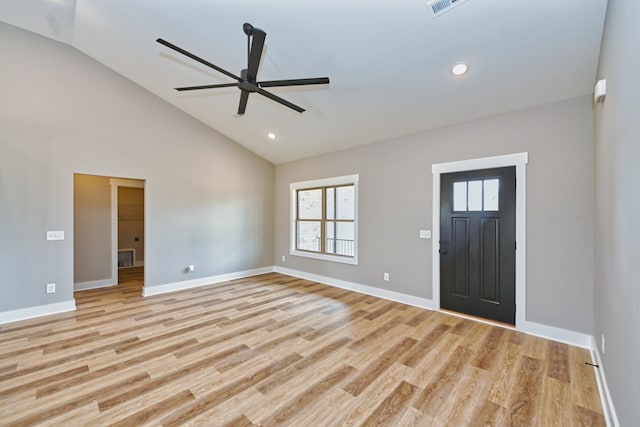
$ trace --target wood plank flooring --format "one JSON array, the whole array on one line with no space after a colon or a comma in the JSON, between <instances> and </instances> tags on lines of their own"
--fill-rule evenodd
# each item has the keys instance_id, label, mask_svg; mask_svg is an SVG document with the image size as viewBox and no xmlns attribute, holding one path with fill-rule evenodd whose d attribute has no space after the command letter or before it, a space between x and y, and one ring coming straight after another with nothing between
<instances>
[{"instance_id":1,"label":"wood plank flooring","mask_svg":"<svg viewBox=\"0 0 640 427\"><path fill-rule=\"evenodd\" d=\"M153 297L141 298L141 270L129 269L118 288L76 292L77 311L0 326L0 426L131 426L136 425L281 426L605 426L597 387L588 351L509 330L441 313L433 312L274 273Z\"/></svg>"}]
</instances>

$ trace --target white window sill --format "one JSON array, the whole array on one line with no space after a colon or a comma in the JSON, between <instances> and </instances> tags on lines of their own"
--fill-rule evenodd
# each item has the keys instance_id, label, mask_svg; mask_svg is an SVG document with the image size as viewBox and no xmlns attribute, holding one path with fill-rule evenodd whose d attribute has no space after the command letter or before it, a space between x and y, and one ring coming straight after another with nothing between
<instances>
[{"instance_id":1,"label":"white window sill","mask_svg":"<svg viewBox=\"0 0 640 427\"><path fill-rule=\"evenodd\" d=\"M309 252L304 251L292 250L289 255L316 259L320 260L340 263L354 265L358 265L357 255L354 257L348 257L317 253Z\"/></svg>"}]
</instances>

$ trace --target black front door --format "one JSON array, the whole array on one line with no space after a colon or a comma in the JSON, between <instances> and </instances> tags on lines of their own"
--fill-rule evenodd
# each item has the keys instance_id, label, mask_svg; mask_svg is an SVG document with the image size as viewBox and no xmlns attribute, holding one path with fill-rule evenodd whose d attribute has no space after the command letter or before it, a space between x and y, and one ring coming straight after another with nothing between
<instances>
[{"instance_id":1,"label":"black front door","mask_svg":"<svg viewBox=\"0 0 640 427\"><path fill-rule=\"evenodd\" d=\"M441 307L455 311L511 324L515 323L515 167L500 168L441 174L440 246L440 273Z\"/></svg>"}]
</instances>

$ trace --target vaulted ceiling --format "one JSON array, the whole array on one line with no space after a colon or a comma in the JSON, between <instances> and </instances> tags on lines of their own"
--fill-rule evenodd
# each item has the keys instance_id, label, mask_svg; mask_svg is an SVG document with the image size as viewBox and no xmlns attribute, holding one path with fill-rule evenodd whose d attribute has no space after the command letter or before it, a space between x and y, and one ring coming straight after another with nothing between
<instances>
[{"instance_id":1,"label":"vaulted ceiling","mask_svg":"<svg viewBox=\"0 0 640 427\"><path fill-rule=\"evenodd\" d=\"M468 0L433 19L425 0L280 0L276 1L256 0L6 0L0 1L0 20L71 45L275 164L384 140L593 92L607 0L524 1L502 0ZM155 42L158 36L238 75L247 64L247 39L241 28L246 21L268 33L257 79L264 80L330 76L331 84L318 86L270 88L271 92L307 109L302 115L261 96L251 94L245 116L236 117L240 92L236 87L195 92L176 92L174 87L234 82L229 78ZM461 61L470 67L464 76L453 76L450 68ZM278 136L273 142L266 137L272 131Z\"/></svg>"}]
</instances>

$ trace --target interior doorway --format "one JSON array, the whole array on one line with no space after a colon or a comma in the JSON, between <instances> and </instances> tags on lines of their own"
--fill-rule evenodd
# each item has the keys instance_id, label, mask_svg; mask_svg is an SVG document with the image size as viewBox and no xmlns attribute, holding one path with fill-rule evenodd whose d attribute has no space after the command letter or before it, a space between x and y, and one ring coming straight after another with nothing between
<instances>
[{"instance_id":1,"label":"interior doorway","mask_svg":"<svg viewBox=\"0 0 640 427\"><path fill-rule=\"evenodd\" d=\"M74 290L78 291L116 286L123 281L128 283L135 282L140 292L144 282L144 228L145 211L144 204L144 180L119 178L84 174L74 174Z\"/></svg>"},{"instance_id":2,"label":"interior doorway","mask_svg":"<svg viewBox=\"0 0 640 427\"><path fill-rule=\"evenodd\" d=\"M118 285L141 291L144 281L144 205L144 181L111 179L112 184L117 194L117 249Z\"/></svg>"}]
</instances>

